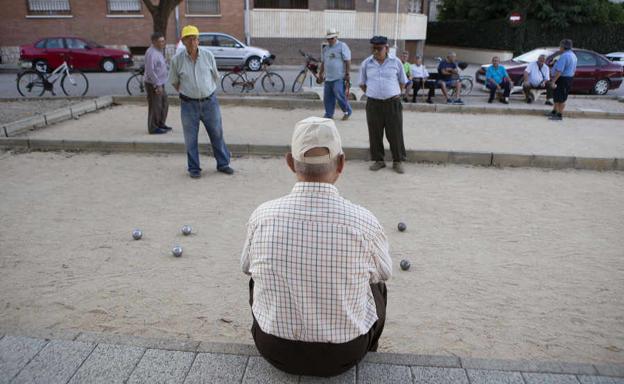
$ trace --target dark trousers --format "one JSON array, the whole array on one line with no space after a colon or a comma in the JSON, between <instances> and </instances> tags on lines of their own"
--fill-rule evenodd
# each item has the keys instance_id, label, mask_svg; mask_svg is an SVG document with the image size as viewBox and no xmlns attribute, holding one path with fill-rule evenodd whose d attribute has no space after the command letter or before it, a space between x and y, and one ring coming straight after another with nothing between
<instances>
[{"instance_id":1,"label":"dark trousers","mask_svg":"<svg viewBox=\"0 0 624 384\"><path fill-rule=\"evenodd\" d=\"M156 94L154 85L149 83L145 83L146 93L147 91L148 109L148 132L153 133L158 128L165 126L168 110L168 97L163 87L163 91L161 95Z\"/></svg>"},{"instance_id":2,"label":"dark trousers","mask_svg":"<svg viewBox=\"0 0 624 384\"><path fill-rule=\"evenodd\" d=\"M281 338L263 332L254 316L251 331L256 346L263 357L270 363L277 368L288 373L299 375L324 376L324 377L337 375L347 371L361 361L368 351L377 351L378 341L383 331L385 323L387 300L387 290L384 282L369 285L375 301L378 319L368 332L348 342L339 344L329 343L295 341ZM249 284L250 305L253 305L253 292L254 282L251 278Z\"/></svg>"},{"instance_id":3,"label":"dark trousers","mask_svg":"<svg viewBox=\"0 0 624 384\"><path fill-rule=\"evenodd\" d=\"M412 81L413 92L412 101L415 104L418 91L422 88L423 90L425 87L425 80L422 78L414 78ZM428 95L427 100L431 100L434 95L435 91L435 87L428 87Z\"/></svg>"},{"instance_id":4,"label":"dark trousers","mask_svg":"<svg viewBox=\"0 0 624 384\"><path fill-rule=\"evenodd\" d=\"M371 160L376 161L383 161L385 156L383 141L384 129L389 143L392 156L394 162L400 162L407 159L403 136L402 117L402 104L399 97L395 98L382 100L368 98L366 105L366 116L368 128Z\"/></svg>"},{"instance_id":5,"label":"dark trousers","mask_svg":"<svg viewBox=\"0 0 624 384\"><path fill-rule=\"evenodd\" d=\"M507 98L510 96L511 89L511 85L509 81L505 78L502 82L501 84L497 84L504 90L504 97ZM490 97L489 95L490 100L493 100L495 96L497 88L497 85L492 81L488 80L487 85L487 87L490 91Z\"/></svg>"},{"instance_id":6,"label":"dark trousers","mask_svg":"<svg viewBox=\"0 0 624 384\"><path fill-rule=\"evenodd\" d=\"M524 83L523 86L523 91L527 99L529 98L530 90L533 89L546 89L546 99L548 100L553 98L553 90L550 82L546 82L546 84L544 87L536 86L532 86L532 85L528 83Z\"/></svg>"}]
</instances>

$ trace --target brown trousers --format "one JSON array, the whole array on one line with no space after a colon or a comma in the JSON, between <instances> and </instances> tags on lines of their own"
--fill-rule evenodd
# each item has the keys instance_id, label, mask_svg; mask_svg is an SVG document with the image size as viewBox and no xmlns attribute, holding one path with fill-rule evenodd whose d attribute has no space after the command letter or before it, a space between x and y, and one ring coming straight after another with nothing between
<instances>
[{"instance_id":1,"label":"brown trousers","mask_svg":"<svg viewBox=\"0 0 624 384\"><path fill-rule=\"evenodd\" d=\"M368 332L348 342L339 344L329 343L295 341L282 338L263 332L254 316L251 331L256 346L263 357L270 363L277 368L288 373L299 375L324 376L325 377L337 375L347 371L363 359L368 351L377 351L378 341L383 331L385 323L387 300L387 290L384 282L371 285L371 290L375 301L378 319ZM254 282L251 278L249 284L250 305L253 305L253 292Z\"/></svg>"},{"instance_id":2,"label":"brown trousers","mask_svg":"<svg viewBox=\"0 0 624 384\"><path fill-rule=\"evenodd\" d=\"M149 83L145 83L146 93L147 91L148 109L148 132L153 133L157 128L161 128L165 126L165 124L168 112L168 98L164 88L161 95L156 94L154 85Z\"/></svg>"},{"instance_id":3,"label":"brown trousers","mask_svg":"<svg viewBox=\"0 0 624 384\"><path fill-rule=\"evenodd\" d=\"M368 98L366 104L366 116L369 135L370 155L372 161L384 161L385 154L383 140L384 130L389 143L393 161L396 162L401 162L407 159L403 136L402 104L400 98L399 97L391 99L381 100Z\"/></svg>"}]
</instances>

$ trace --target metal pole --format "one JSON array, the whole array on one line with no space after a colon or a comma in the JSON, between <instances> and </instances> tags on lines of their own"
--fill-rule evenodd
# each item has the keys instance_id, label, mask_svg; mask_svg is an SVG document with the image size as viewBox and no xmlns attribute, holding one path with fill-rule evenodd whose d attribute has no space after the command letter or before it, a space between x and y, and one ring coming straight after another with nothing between
<instances>
[{"instance_id":1,"label":"metal pole","mask_svg":"<svg viewBox=\"0 0 624 384\"><path fill-rule=\"evenodd\" d=\"M244 24L245 34L245 43L250 46L250 37L251 39L250 32L250 5L249 0L245 0Z\"/></svg>"},{"instance_id":2,"label":"metal pole","mask_svg":"<svg viewBox=\"0 0 624 384\"><path fill-rule=\"evenodd\" d=\"M378 35L378 23L379 5L379 1L381 0L375 0L375 4L374 23L374 30L373 35Z\"/></svg>"},{"instance_id":3,"label":"metal pole","mask_svg":"<svg viewBox=\"0 0 624 384\"><path fill-rule=\"evenodd\" d=\"M396 0L396 8L395 27L394 45L395 51L397 48L397 44L399 25L399 4L400 0Z\"/></svg>"},{"instance_id":4,"label":"metal pole","mask_svg":"<svg viewBox=\"0 0 624 384\"><path fill-rule=\"evenodd\" d=\"M175 21L176 39L176 43L179 39L180 41L180 35L179 16L179 8L177 5L175 8Z\"/></svg>"}]
</instances>

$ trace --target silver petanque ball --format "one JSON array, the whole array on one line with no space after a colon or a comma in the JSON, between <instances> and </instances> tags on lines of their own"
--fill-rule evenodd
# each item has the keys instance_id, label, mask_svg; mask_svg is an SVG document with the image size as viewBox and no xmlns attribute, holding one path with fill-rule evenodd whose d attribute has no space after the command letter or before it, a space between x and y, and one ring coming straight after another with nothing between
<instances>
[{"instance_id":1,"label":"silver petanque ball","mask_svg":"<svg viewBox=\"0 0 624 384\"><path fill-rule=\"evenodd\" d=\"M138 229L134 229L132 232L132 235L133 239L138 240L142 238L142 231Z\"/></svg>"},{"instance_id":2,"label":"silver petanque ball","mask_svg":"<svg viewBox=\"0 0 624 384\"><path fill-rule=\"evenodd\" d=\"M411 263L407 260L404 259L400 261L400 268L405 271L409 270Z\"/></svg>"},{"instance_id":3,"label":"silver petanque ball","mask_svg":"<svg viewBox=\"0 0 624 384\"><path fill-rule=\"evenodd\" d=\"M176 257L181 257L183 250L181 246L174 246L172 250L172 254Z\"/></svg>"},{"instance_id":4,"label":"silver petanque ball","mask_svg":"<svg viewBox=\"0 0 624 384\"><path fill-rule=\"evenodd\" d=\"M182 234L186 236L190 235L192 232L192 227L189 225L184 225L181 229Z\"/></svg>"}]
</instances>

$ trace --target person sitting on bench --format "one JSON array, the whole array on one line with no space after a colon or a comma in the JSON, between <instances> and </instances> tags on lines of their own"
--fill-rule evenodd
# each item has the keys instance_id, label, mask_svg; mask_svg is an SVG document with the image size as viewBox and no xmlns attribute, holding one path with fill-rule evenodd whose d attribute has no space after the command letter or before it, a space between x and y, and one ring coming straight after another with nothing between
<instances>
[{"instance_id":1,"label":"person sitting on bench","mask_svg":"<svg viewBox=\"0 0 624 384\"><path fill-rule=\"evenodd\" d=\"M534 100L531 94L531 89L546 89L546 98L545 105L553 105L552 99L553 97L553 90L550 81L550 68L545 64L546 56L543 54L538 57L537 61L530 63L524 71L523 86L523 90L527 103L532 103Z\"/></svg>"},{"instance_id":2,"label":"person sitting on bench","mask_svg":"<svg viewBox=\"0 0 624 384\"><path fill-rule=\"evenodd\" d=\"M504 98L500 101L505 104L509 104L509 97L511 90L512 81L504 67L500 65L500 60L498 56L494 56L492 59L492 65L487 68L486 73L486 85L490 92L488 103L492 103L494 99L496 92L504 91Z\"/></svg>"},{"instance_id":3,"label":"person sitting on bench","mask_svg":"<svg viewBox=\"0 0 624 384\"><path fill-rule=\"evenodd\" d=\"M449 52L446 60L442 60L438 66L439 79L438 83L448 104L464 104L460 97L461 93L461 83L459 80L459 71L457 63L455 62L456 58L456 54L453 52ZM448 92L447 87L454 87L456 96L455 100L450 98Z\"/></svg>"},{"instance_id":4,"label":"person sitting on bench","mask_svg":"<svg viewBox=\"0 0 624 384\"><path fill-rule=\"evenodd\" d=\"M410 71L413 89L412 102L415 103L417 98L417 94L419 90L425 88L425 84L429 77L429 74L426 68L422 62L422 58L420 55L416 55L414 64L411 65ZM433 103L432 98L435 91L435 87L429 87L428 96L426 102L430 104Z\"/></svg>"}]
</instances>

